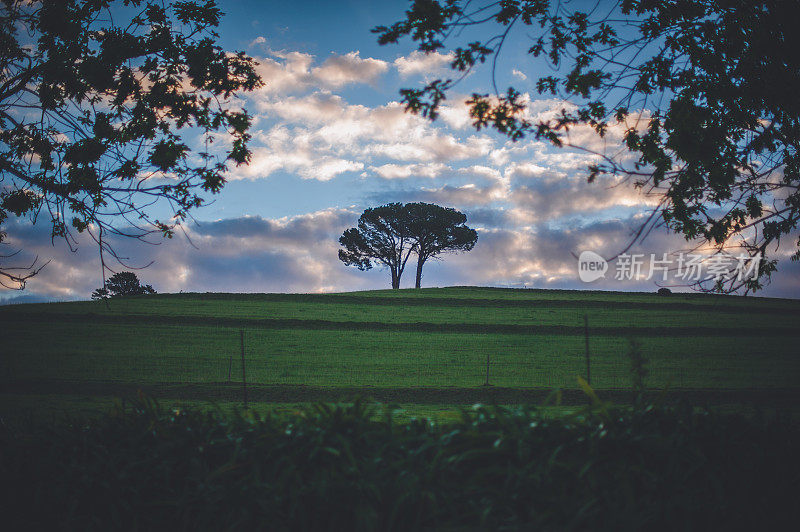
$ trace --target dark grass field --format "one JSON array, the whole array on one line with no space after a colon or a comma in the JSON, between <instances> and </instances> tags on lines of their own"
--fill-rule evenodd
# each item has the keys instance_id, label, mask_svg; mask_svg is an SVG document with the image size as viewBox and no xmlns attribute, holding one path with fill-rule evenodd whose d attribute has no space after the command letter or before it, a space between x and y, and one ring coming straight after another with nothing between
<instances>
[{"instance_id":1,"label":"dark grass field","mask_svg":"<svg viewBox=\"0 0 800 532\"><path fill-rule=\"evenodd\" d=\"M0 372L5 404L37 405L33 397L107 397L143 389L163 398L232 401L242 398L241 334L244 338L244 375L252 401L292 403L363 395L394 403L445 404L541 402L555 387L565 390L567 400L578 401L576 376L586 377L586 333L588 329L591 385L611 399L625 402L631 397L630 340L638 341L646 362L645 388L701 402L791 405L799 395L800 358L798 354L800 301L693 294L663 297L656 294L475 288L452 288L331 294L180 294L134 297L109 301L21 305L0 307L3 335Z\"/></svg>"},{"instance_id":2,"label":"dark grass field","mask_svg":"<svg viewBox=\"0 0 800 532\"><path fill-rule=\"evenodd\" d=\"M272 527L278 529L542 529L546 530L781 529L797 522L795 496L800 394L798 302L753 298L458 288L454 289L326 295L192 294L147 296L110 301L0 307L2 334L0 365L0 476L5 484L4 521L14 529L90 528L96 522L122 529L224 529ZM634 389L630 348L637 343L645 366L644 391ZM587 337L592 390L579 390L578 378L587 376Z\"/></svg>"}]
</instances>

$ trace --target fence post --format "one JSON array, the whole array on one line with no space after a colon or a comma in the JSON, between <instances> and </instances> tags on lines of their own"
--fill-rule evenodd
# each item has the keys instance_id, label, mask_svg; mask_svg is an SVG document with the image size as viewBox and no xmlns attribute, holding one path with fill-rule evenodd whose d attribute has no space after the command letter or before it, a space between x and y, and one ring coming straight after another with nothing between
<instances>
[{"instance_id":1,"label":"fence post","mask_svg":"<svg viewBox=\"0 0 800 532\"><path fill-rule=\"evenodd\" d=\"M245 364L245 357L244 334L244 330L240 328L240 347L241 355L242 373L243 393L243 397L244 407L247 408L248 399L247 398L246 373Z\"/></svg>"},{"instance_id":2,"label":"fence post","mask_svg":"<svg viewBox=\"0 0 800 532\"><path fill-rule=\"evenodd\" d=\"M590 360L589 339L588 316L584 313L584 321L585 343L585 350L586 372L586 380L588 384L591 384Z\"/></svg>"},{"instance_id":3,"label":"fence post","mask_svg":"<svg viewBox=\"0 0 800 532\"><path fill-rule=\"evenodd\" d=\"M232 349L229 353L229 361L228 374L227 381L230 385L231 382L232 376L232 362L233 356Z\"/></svg>"},{"instance_id":4,"label":"fence post","mask_svg":"<svg viewBox=\"0 0 800 532\"><path fill-rule=\"evenodd\" d=\"M486 373L484 386L490 386L489 378L490 362L490 353L491 352L487 351L486 362Z\"/></svg>"}]
</instances>

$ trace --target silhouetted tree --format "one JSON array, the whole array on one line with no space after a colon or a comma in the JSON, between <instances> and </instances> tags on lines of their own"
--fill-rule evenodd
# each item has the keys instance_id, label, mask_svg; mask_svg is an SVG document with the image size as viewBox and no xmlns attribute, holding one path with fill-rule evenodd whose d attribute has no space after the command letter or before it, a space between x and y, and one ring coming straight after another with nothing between
<instances>
[{"instance_id":1,"label":"silhouetted tree","mask_svg":"<svg viewBox=\"0 0 800 532\"><path fill-rule=\"evenodd\" d=\"M143 238L154 233L169 237L193 209L204 203L203 193L215 194L223 187L229 164L241 165L249 160L248 131L251 119L233 97L239 91L249 91L261 85L253 60L242 52L229 53L216 44L221 12L213 0L192 1L26 0L5 0L0 7L0 225L10 216L44 219L52 225L52 236L64 238L71 247L77 242L73 232L87 233L99 246L104 275L106 255L119 259L107 237ZM20 288L39 269L31 267L27 273L0 268L0 279ZM201 151L194 152L180 137L185 132L200 138ZM175 213L167 219L155 218L154 211Z\"/></svg>"},{"instance_id":2,"label":"silhouetted tree","mask_svg":"<svg viewBox=\"0 0 800 532\"><path fill-rule=\"evenodd\" d=\"M135 273L126 271L114 274L110 278L106 280L105 286L97 289L93 292L91 298L94 300L104 299L109 297L113 297L134 295L153 294L156 292L151 285L141 285L139 280Z\"/></svg>"},{"instance_id":3,"label":"silhouetted tree","mask_svg":"<svg viewBox=\"0 0 800 532\"><path fill-rule=\"evenodd\" d=\"M403 271L412 252L417 254L416 288L420 288L423 266L428 259L444 253L471 250L477 241L477 232L465 226L466 216L454 209L425 203L391 204L365 210L359 219L357 227L346 230L339 241L344 248L339 250L339 259L347 265L357 266L361 271L371 269L373 261L383 264L391 271L392 289L398 289Z\"/></svg>"},{"instance_id":4,"label":"silhouetted tree","mask_svg":"<svg viewBox=\"0 0 800 532\"><path fill-rule=\"evenodd\" d=\"M433 79L420 89L401 89L406 109L435 120L439 107L453 87L480 63L491 63L494 94L473 94L467 101L475 128L491 127L515 141L531 134L556 146L571 146L592 152L588 146L572 145L566 133L577 125L591 126L601 136L612 126L623 128L626 153L597 153L600 162L588 166L588 181L601 174L623 175L662 199L630 243L644 238L655 227L662 224L690 239L711 243L722 251L730 249L762 257L758 279L720 281L711 288L722 291L757 290L767 282L777 263L764 257L768 247L777 251L781 237L795 238L800 214L800 59L797 2L773 0L734 2L719 0L632 0L581 3L544 0L478 1L454 0L415 0L398 23L374 28L382 45L409 36L423 52L452 51L453 79ZM497 88L496 61L504 46L515 41L515 28L534 64L548 69L537 78L537 91L566 100L560 114L532 121L524 95L511 86L502 94ZM791 259L800 261L800 250Z\"/></svg>"},{"instance_id":5,"label":"silhouetted tree","mask_svg":"<svg viewBox=\"0 0 800 532\"><path fill-rule=\"evenodd\" d=\"M429 259L444 253L463 251L470 251L476 243L478 236L476 231L466 226L466 215L454 209L426 203L410 203L405 205L409 234L413 244L413 249L417 256L416 280L415 287L420 289L424 263Z\"/></svg>"},{"instance_id":6,"label":"silhouetted tree","mask_svg":"<svg viewBox=\"0 0 800 532\"><path fill-rule=\"evenodd\" d=\"M354 266L363 271L371 269L374 261L390 269L392 289L399 289L400 280L407 261L411 253L413 243L409 237L406 211L401 203L391 203L378 207L366 209L359 218L357 227L346 230L338 241L345 248L338 251L339 259L349 266Z\"/></svg>"}]
</instances>

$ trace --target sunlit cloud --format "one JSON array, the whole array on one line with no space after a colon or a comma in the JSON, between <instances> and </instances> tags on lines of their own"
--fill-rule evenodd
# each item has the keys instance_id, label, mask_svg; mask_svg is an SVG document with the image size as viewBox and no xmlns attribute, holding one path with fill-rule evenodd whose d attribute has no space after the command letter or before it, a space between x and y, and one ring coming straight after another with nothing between
<instances>
[{"instance_id":1,"label":"sunlit cloud","mask_svg":"<svg viewBox=\"0 0 800 532\"><path fill-rule=\"evenodd\" d=\"M436 178L449 168L442 163L435 163L433 164L409 164L405 165L391 164L370 167L370 170L380 177L386 179L402 179L412 177Z\"/></svg>"},{"instance_id":2,"label":"sunlit cloud","mask_svg":"<svg viewBox=\"0 0 800 532\"><path fill-rule=\"evenodd\" d=\"M257 71L265 82L265 86L255 93L262 95L286 94L301 91L310 87L337 88L350 84L361 83L373 83L390 68L385 61L373 58L362 58L357 50L343 55L333 54L315 67L316 57L307 53L296 51L280 51L270 50L265 57L255 57L258 63Z\"/></svg>"},{"instance_id":3,"label":"sunlit cloud","mask_svg":"<svg viewBox=\"0 0 800 532\"><path fill-rule=\"evenodd\" d=\"M416 75L431 75L441 73L445 71L453 59L453 54L442 54L438 52L429 52L427 53L416 50L407 56L398 58L394 61L394 65L397 69L398 73L403 77L408 77Z\"/></svg>"}]
</instances>

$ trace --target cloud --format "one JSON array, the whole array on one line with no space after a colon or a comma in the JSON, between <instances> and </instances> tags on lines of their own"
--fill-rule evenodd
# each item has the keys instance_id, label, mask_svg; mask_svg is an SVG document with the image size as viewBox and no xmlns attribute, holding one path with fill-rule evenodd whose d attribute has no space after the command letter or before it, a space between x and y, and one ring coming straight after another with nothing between
<instances>
[{"instance_id":1,"label":"cloud","mask_svg":"<svg viewBox=\"0 0 800 532\"><path fill-rule=\"evenodd\" d=\"M512 69L511 73L512 73L513 76L518 78L519 79L524 81L527 80L527 76L522 72L517 69Z\"/></svg>"},{"instance_id":2,"label":"cloud","mask_svg":"<svg viewBox=\"0 0 800 532\"><path fill-rule=\"evenodd\" d=\"M602 176L592 183L587 182L582 165L569 157L560 162L567 170L560 169L558 163L546 166L530 162L510 163L503 172L491 166L475 165L458 168L429 165L406 165L390 164L368 168L384 179L407 179L417 177L437 178L444 183L436 187L424 187L410 186L402 190L394 190L385 194L374 194L373 198L379 201L387 200L422 201L465 207L492 205L502 213L494 216L495 224L509 226L525 226L545 222L554 222L575 217L597 217L602 210L614 216L621 213L642 212L657 205L659 197L644 193L620 177Z\"/></svg>"},{"instance_id":3,"label":"cloud","mask_svg":"<svg viewBox=\"0 0 800 532\"><path fill-rule=\"evenodd\" d=\"M251 47L251 48L255 46L262 45L266 44L267 41L265 37L261 36L258 36L253 40L249 43L249 47Z\"/></svg>"},{"instance_id":4,"label":"cloud","mask_svg":"<svg viewBox=\"0 0 800 532\"><path fill-rule=\"evenodd\" d=\"M462 209L469 206L488 205L504 197L505 193L503 186L498 183L486 186L481 186L471 183L461 185L446 185L436 188L428 188L422 187L418 189L395 192L379 195L380 202L393 201L416 202L424 202L447 206L452 206Z\"/></svg>"},{"instance_id":5,"label":"cloud","mask_svg":"<svg viewBox=\"0 0 800 532\"><path fill-rule=\"evenodd\" d=\"M361 209L326 209L307 214L276 219L246 216L217 220L186 228L192 243L181 237L163 241L160 245L145 245L129 239L116 241L115 245L121 255L132 257L133 265L143 265L154 260L153 265L136 272L143 281L152 285L160 292L196 291L241 292L325 292L388 287L388 273L379 269L364 273L344 266L337 258L338 238L345 229L354 225ZM541 222L526 226L515 225L514 214L500 208L464 209L470 226L477 228L479 235L477 246L470 253L450 255L425 267L424 286L473 285L522 285L556 288L626 290L656 290L655 281L619 281L608 275L606 279L587 285L578 281L575 255L584 250L593 250L608 258L620 252L629 242L635 229L642 220L639 216L561 226ZM100 270L95 247L85 238L80 237L78 250L73 253L60 241L50 245L49 228L12 222L8 230L12 245L51 262L39 275L30 280L26 292L0 291L0 300L20 295L28 300L88 298L92 290L101 285ZM800 296L798 264L784 261L765 295ZM662 253L687 249L682 236L656 230L645 242L632 249L631 253ZM453 194L468 194L471 187L450 187ZM403 286L413 285L413 276L406 275Z\"/></svg>"},{"instance_id":6,"label":"cloud","mask_svg":"<svg viewBox=\"0 0 800 532\"><path fill-rule=\"evenodd\" d=\"M445 135L432 132L421 138L404 141L378 143L368 149L370 153L384 156L403 161L430 161L449 162L482 157L489 153L493 144L493 139L477 136L472 136L463 141L451 135Z\"/></svg>"},{"instance_id":7,"label":"cloud","mask_svg":"<svg viewBox=\"0 0 800 532\"><path fill-rule=\"evenodd\" d=\"M433 263L427 267L425 281L426 286L469 285L507 286L564 289L655 291L658 287L655 280L615 280L616 263L612 262L606 278L590 284L582 283L578 277L576 256L583 250L593 250L607 257L613 256L626 247L632 237L632 231L642 220L636 217L604 221L597 221L566 227L554 227L544 224L521 228L508 225L509 219L503 219L503 214L493 210L468 211L468 224L478 228L479 237L475 248L469 253L450 256L442 263ZM686 247L682 236L668 233L662 229L654 232L644 245L637 245L629 252L646 254L676 251ZM794 294L799 295L797 281L788 278L792 273L787 271L780 280L776 279L770 291L792 289ZM481 227L481 221L487 212L502 222L503 227Z\"/></svg>"},{"instance_id":8,"label":"cloud","mask_svg":"<svg viewBox=\"0 0 800 532\"><path fill-rule=\"evenodd\" d=\"M377 107L350 104L340 95L322 91L304 95L293 95L258 100L258 107L262 114L272 118L271 126L261 120L253 134L253 157L249 166L236 169L230 179L258 179L279 171L294 173L302 178L331 179L344 172L360 170L368 166L382 169L376 174L385 178L411 177L416 172L432 178L449 163L483 158L493 150L495 141L487 135L479 134L464 136L449 134L422 118L405 112L401 104L393 102Z\"/></svg>"},{"instance_id":9,"label":"cloud","mask_svg":"<svg viewBox=\"0 0 800 532\"><path fill-rule=\"evenodd\" d=\"M435 178L450 168L441 163L425 164L414 164L400 165L391 163L378 166L371 166L369 169L382 178L387 179L403 179L411 177L416 177Z\"/></svg>"},{"instance_id":10,"label":"cloud","mask_svg":"<svg viewBox=\"0 0 800 532\"><path fill-rule=\"evenodd\" d=\"M553 176L557 173L550 168L545 167L535 163L527 162L521 163L513 163L506 167L505 172L506 177L517 178L538 178L546 176ZM564 173L559 173L558 177L564 177Z\"/></svg>"},{"instance_id":11,"label":"cloud","mask_svg":"<svg viewBox=\"0 0 800 532\"><path fill-rule=\"evenodd\" d=\"M489 154L489 162L497 166L503 166L509 163L512 158L517 158L526 156L531 147L531 143L522 143L518 144L506 144L505 146L492 150Z\"/></svg>"},{"instance_id":12,"label":"cloud","mask_svg":"<svg viewBox=\"0 0 800 532\"><path fill-rule=\"evenodd\" d=\"M250 96L256 98L274 95L295 93L312 88L338 88L351 84L372 84L388 70L388 62L373 58L362 58L358 50L343 55L333 54L327 58L318 66L313 66L316 58L310 54L297 51L278 51L270 50L265 57L255 57L258 63L257 70L266 85Z\"/></svg>"},{"instance_id":13,"label":"cloud","mask_svg":"<svg viewBox=\"0 0 800 532\"><path fill-rule=\"evenodd\" d=\"M316 92L303 96L288 96L277 100L261 101L258 107L263 113L281 119L283 127L294 126L303 138L331 147L357 148L357 143L368 146L387 146L399 144L413 144L421 150L418 157L429 160L437 158L462 156L469 151L481 156L492 144L492 139L476 136L469 137L464 145L454 136L444 134L427 120L406 112L401 104L394 102L372 108L361 105L352 105L338 95L327 92Z\"/></svg>"},{"instance_id":14,"label":"cloud","mask_svg":"<svg viewBox=\"0 0 800 532\"><path fill-rule=\"evenodd\" d=\"M293 92L306 88L313 80L310 74L310 67L314 59L312 55L299 52L291 52L287 53L273 53L273 57L268 56L255 58L258 63L256 70L264 82L264 87L258 90L255 94L269 94Z\"/></svg>"},{"instance_id":15,"label":"cloud","mask_svg":"<svg viewBox=\"0 0 800 532\"><path fill-rule=\"evenodd\" d=\"M364 168L364 163L340 159L320 160L316 165L305 168L300 171L300 175L307 179L316 179L322 181L326 181L331 179L340 174L347 172L357 172Z\"/></svg>"},{"instance_id":16,"label":"cloud","mask_svg":"<svg viewBox=\"0 0 800 532\"><path fill-rule=\"evenodd\" d=\"M337 258L338 236L356 221L358 214L345 209L328 209L308 214L278 219L245 216L204 223L186 228L188 240L179 236L150 245L128 239L116 240L112 243L121 256L134 257L128 262L132 266L143 266L152 261L152 266L136 271L140 279L162 292L194 291L245 292L311 292L364 289L374 282L376 272L366 275L345 267ZM16 248L51 261L41 273L29 281L26 292L0 291L0 298L22 295L59 300L87 299L93 290L103 283L96 248L86 235L78 235L78 250L72 253L61 240L50 245L49 229L42 224L35 226L14 223L9 229L9 241ZM118 270L127 269L116 264Z\"/></svg>"},{"instance_id":17,"label":"cloud","mask_svg":"<svg viewBox=\"0 0 800 532\"><path fill-rule=\"evenodd\" d=\"M482 165L474 165L469 167L464 167L459 169L459 174L487 179L493 181L500 181L504 179L501 173L498 169Z\"/></svg>"},{"instance_id":18,"label":"cloud","mask_svg":"<svg viewBox=\"0 0 800 532\"><path fill-rule=\"evenodd\" d=\"M448 68L454 57L452 53L446 54L441 54L435 51L426 53L416 50L407 56L401 57L394 61L394 65L401 77L408 77L416 75L427 75L439 73Z\"/></svg>"},{"instance_id":19,"label":"cloud","mask_svg":"<svg viewBox=\"0 0 800 532\"><path fill-rule=\"evenodd\" d=\"M360 171L365 167L362 162L339 158L334 156L313 153L309 148L301 145L296 147L262 148L253 149L250 165L239 169L228 178L232 180L265 178L278 171L285 171L293 173L304 179L313 179L321 181L328 181L343 173Z\"/></svg>"},{"instance_id":20,"label":"cloud","mask_svg":"<svg viewBox=\"0 0 800 532\"><path fill-rule=\"evenodd\" d=\"M596 216L598 212L611 209L627 209L636 212L642 212L657 205L658 198L633 187L622 178L608 176L600 177L593 183L589 183L581 176L568 176L558 172L542 169L537 178L521 180L512 178L509 185L508 199L512 205L516 224L527 225L538 222L558 220L570 216Z\"/></svg>"},{"instance_id":21,"label":"cloud","mask_svg":"<svg viewBox=\"0 0 800 532\"><path fill-rule=\"evenodd\" d=\"M326 59L320 67L312 69L311 74L325 86L338 87L357 81L363 83L373 83L379 77L388 70L388 64L384 61L372 58L361 58L358 50L344 55L332 55Z\"/></svg>"}]
</instances>

